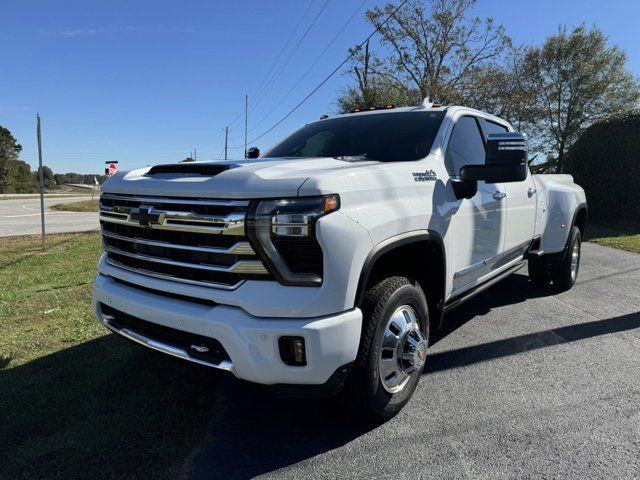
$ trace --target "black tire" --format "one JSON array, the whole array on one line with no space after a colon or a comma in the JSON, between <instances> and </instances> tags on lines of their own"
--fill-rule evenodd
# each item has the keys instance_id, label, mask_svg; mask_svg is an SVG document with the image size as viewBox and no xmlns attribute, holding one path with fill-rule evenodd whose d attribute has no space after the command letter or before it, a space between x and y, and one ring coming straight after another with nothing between
<instances>
[{"instance_id":1,"label":"black tire","mask_svg":"<svg viewBox=\"0 0 640 480\"><path fill-rule=\"evenodd\" d=\"M423 363L429 336L429 317L426 296L417 282L404 277L394 276L381 281L366 292L363 302L363 328L358 356L341 396L355 414L377 422L382 422L391 418L399 412L409 400L416 388L424 367L424 363L410 373L402 373L409 376L400 390L391 394L384 385L380 373L383 352L391 349L382 347L383 336L391 321L392 315L407 308L414 311L417 325L422 335L419 357ZM406 323L411 325L407 316ZM418 335L414 328L414 334ZM426 341L423 347L422 341Z\"/></svg>"},{"instance_id":2,"label":"black tire","mask_svg":"<svg viewBox=\"0 0 640 480\"><path fill-rule=\"evenodd\" d=\"M537 257L528 259L528 272L530 281L536 286L542 288L548 286L551 282L551 265L549 261L543 257Z\"/></svg>"},{"instance_id":3,"label":"black tire","mask_svg":"<svg viewBox=\"0 0 640 480\"><path fill-rule=\"evenodd\" d=\"M572 288L576 281L580 265L581 247L581 234L578 227L573 226L571 230L566 252L562 260L557 262L552 265L551 274L554 288L558 291L566 291ZM574 261L578 261L575 265L575 271L573 267Z\"/></svg>"}]
</instances>

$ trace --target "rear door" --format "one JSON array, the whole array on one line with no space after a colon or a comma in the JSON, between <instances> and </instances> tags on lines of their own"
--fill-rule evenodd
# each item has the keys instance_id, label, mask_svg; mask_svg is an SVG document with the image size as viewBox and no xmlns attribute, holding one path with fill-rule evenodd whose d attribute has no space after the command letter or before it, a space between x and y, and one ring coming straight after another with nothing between
<instances>
[{"instance_id":1,"label":"rear door","mask_svg":"<svg viewBox=\"0 0 640 480\"><path fill-rule=\"evenodd\" d=\"M532 176L529 171L527 178L522 182L508 182L504 184L506 211L506 226L504 246L505 252L505 258L502 263L519 256L528 246L534 235L536 216L536 193L535 184ZM486 135L492 133L504 133L508 131L506 126L484 119L481 124Z\"/></svg>"},{"instance_id":2,"label":"rear door","mask_svg":"<svg viewBox=\"0 0 640 480\"><path fill-rule=\"evenodd\" d=\"M491 184L479 180L477 193L471 199L456 199L453 205L449 228L451 236L451 267L454 273L453 284L453 292L461 292L475 285L478 279L490 273L495 263L503 251L506 213L504 206L504 185L499 183ZM471 164L485 164L485 146L478 118L469 115L465 115L456 119L448 144L445 156L445 165L453 181L457 180L461 166ZM451 191L450 196L455 197Z\"/></svg>"}]
</instances>

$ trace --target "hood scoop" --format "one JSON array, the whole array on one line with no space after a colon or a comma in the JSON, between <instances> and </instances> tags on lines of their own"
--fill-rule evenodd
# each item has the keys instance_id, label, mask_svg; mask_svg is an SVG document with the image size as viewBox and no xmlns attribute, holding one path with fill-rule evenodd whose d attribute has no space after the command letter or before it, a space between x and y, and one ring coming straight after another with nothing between
<instances>
[{"instance_id":1,"label":"hood scoop","mask_svg":"<svg viewBox=\"0 0 640 480\"><path fill-rule=\"evenodd\" d=\"M145 175L146 176L167 178L184 177L213 177L231 168L231 165L190 162L188 163L168 164L158 165L151 168Z\"/></svg>"}]
</instances>

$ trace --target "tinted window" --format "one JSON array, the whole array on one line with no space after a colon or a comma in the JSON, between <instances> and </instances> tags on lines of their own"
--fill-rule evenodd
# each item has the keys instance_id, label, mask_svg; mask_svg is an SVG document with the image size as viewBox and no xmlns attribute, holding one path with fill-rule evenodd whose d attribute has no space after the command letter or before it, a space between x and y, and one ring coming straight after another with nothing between
<instances>
[{"instance_id":1,"label":"tinted window","mask_svg":"<svg viewBox=\"0 0 640 480\"><path fill-rule=\"evenodd\" d=\"M504 126L491 121L486 120L485 123L485 129L486 127L487 134L500 133L505 133L509 131L507 127Z\"/></svg>"},{"instance_id":2,"label":"tinted window","mask_svg":"<svg viewBox=\"0 0 640 480\"><path fill-rule=\"evenodd\" d=\"M484 143L476 120L472 117L465 116L458 119L456 122L448 144L445 161L447 169L450 175L454 176L458 176L463 165L470 164L485 164L485 154Z\"/></svg>"},{"instance_id":3,"label":"tinted window","mask_svg":"<svg viewBox=\"0 0 640 480\"><path fill-rule=\"evenodd\" d=\"M368 159L387 161L408 161L423 158L429 153L445 113L441 112L390 112L382 113L355 115L324 120L309 124L292 134L265 154L264 157L353 157L364 156Z\"/></svg>"}]
</instances>

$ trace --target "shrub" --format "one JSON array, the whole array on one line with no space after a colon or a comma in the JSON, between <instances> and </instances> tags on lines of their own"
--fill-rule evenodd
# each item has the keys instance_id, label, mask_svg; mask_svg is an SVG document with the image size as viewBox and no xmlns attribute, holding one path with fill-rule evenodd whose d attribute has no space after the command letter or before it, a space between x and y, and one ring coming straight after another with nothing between
<instances>
[{"instance_id":1,"label":"shrub","mask_svg":"<svg viewBox=\"0 0 640 480\"><path fill-rule=\"evenodd\" d=\"M604 223L627 221L639 222L640 216L640 113L636 112L602 121L592 125L582 134L568 152L567 172L573 175L575 182L584 188L589 206L589 218Z\"/></svg>"}]
</instances>

